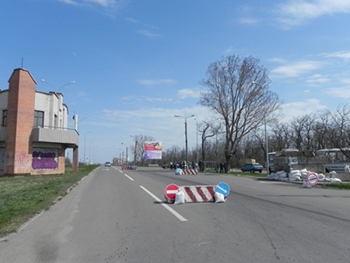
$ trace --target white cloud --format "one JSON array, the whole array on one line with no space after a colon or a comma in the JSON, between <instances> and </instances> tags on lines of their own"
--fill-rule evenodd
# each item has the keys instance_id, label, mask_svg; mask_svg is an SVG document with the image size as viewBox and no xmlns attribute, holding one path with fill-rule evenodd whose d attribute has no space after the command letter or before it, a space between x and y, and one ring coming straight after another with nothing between
<instances>
[{"instance_id":1,"label":"white cloud","mask_svg":"<svg viewBox=\"0 0 350 263\"><path fill-rule=\"evenodd\" d=\"M178 82L176 80L168 79L157 79L153 80L149 79L142 79L144 80L139 80L138 83L142 85L148 86L165 85L174 84Z\"/></svg>"},{"instance_id":2,"label":"white cloud","mask_svg":"<svg viewBox=\"0 0 350 263\"><path fill-rule=\"evenodd\" d=\"M128 22L135 24L139 23L137 22L139 21L133 18L126 18L125 20Z\"/></svg>"},{"instance_id":3,"label":"white cloud","mask_svg":"<svg viewBox=\"0 0 350 263\"><path fill-rule=\"evenodd\" d=\"M279 64L286 64L287 62L288 61L282 58L272 58L268 60L268 61Z\"/></svg>"},{"instance_id":4,"label":"white cloud","mask_svg":"<svg viewBox=\"0 0 350 263\"><path fill-rule=\"evenodd\" d=\"M324 15L332 15L338 13L350 13L350 0L315 0L311 1L299 0L290 0L288 3L279 5L277 11L279 15L278 20L285 25L289 26L293 26L301 24L308 20L317 18Z\"/></svg>"},{"instance_id":5,"label":"white cloud","mask_svg":"<svg viewBox=\"0 0 350 263\"><path fill-rule=\"evenodd\" d=\"M350 84L350 78L344 78L340 80L341 83L346 84Z\"/></svg>"},{"instance_id":6,"label":"white cloud","mask_svg":"<svg viewBox=\"0 0 350 263\"><path fill-rule=\"evenodd\" d=\"M299 62L295 62L291 64L287 65L284 65L276 68L271 71L274 76L275 74L275 77L287 77L285 78L292 77L297 77L303 74L309 73L311 71L321 68L322 64L322 63L315 61L301 61Z\"/></svg>"},{"instance_id":7,"label":"white cloud","mask_svg":"<svg viewBox=\"0 0 350 263\"><path fill-rule=\"evenodd\" d=\"M128 95L130 96L126 96L119 98L123 101L129 102L132 101L136 101L134 100L139 99L132 95Z\"/></svg>"},{"instance_id":8,"label":"white cloud","mask_svg":"<svg viewBox=\"0 0 350 263\"><path fill-rule=\"evenodd\" d=\"M330 80L330 79L319 74L315 74L313 75L309 77L308 76L307 82L308 84L313 85L317 85L329 82Z\"/></svg>"},{"instance_id":9,"label":"white cloud","mask_svg":"<svg viewBox=\"0 0 350 263\"><path fill-rule=\"evenodd\" d=\"M171 102L172 100L171 98L167 98L153 97L145 97L145 100L149 102Z\"/></svg>"},{"instance_id":10,"label":"white cloud","mask_svg":"<svg viewBox=\"0 0 350 263\"><path fill-rule=\"evenodd\" d=\"M350 59L350 51L339 51L341 52L337 52L331 53L326 55L326 57L332 57L344 59Z\"/></svg>"},{"instance_id":11,"label":"white cloud","mask_svg":"<svg viewBox=\"0 0 350 263\"><path fill-rule=\"evenodd\" d=\"M59 0L59 1L64 3L67 4L74 5L78 5L79 3L77 1L73 0Z\"/></svg>"},{"instance_id":12,"label":"white cloud","mask_svg":"<svg viewBox=\"0 0 350 263\"><path fill-rule=\"evenodd\" d=\"M231 47L227 48L224 52L224 55L227 56L232 55L234 53L234 49Z\"/></svg>"},{"instance_id":13,"label":"white cloud","mask_svg":"<svg viewBox=\"0 0 350 263\"><path fill-rule=\"evenodd\" d=\"M147 30L140 30L137 32L141 35L143 35L150 38L155 38L160 36L159 34L151 32Z\"/></svg>"},{"instance_id":14,"label":"white cloud","mask_svg":"<svg viewBox=\"0 0 350 263\"><path fill-rule=\"evenodd\" d=\"M256 24L258 21L257 19L251 18L241 18L239 21L241 24L252 25Z\"/></svg>"},{"instance_id":15,"label":"white cloud","mask_svg":"<svg viewBox=\"0 0 350 263\"><path fill-rule=\"evenodd\" d=\"M291 121L293 118L302 116L306 114L310 114L319 111L327 109L327 107L326 106L321 104L321 102L317 99L308 99L310 100L296 102L288 103L282 105L284 117L282 121L285 122Z\"/></svg>"},{"instance_id":16,"label":"white cloud","mask_svg":"<svg viewBox=\"0 0 350 263\"><path fill-rule=\"evenodd\" d=\"M114 11L116 10L127 3L128 0L57 0L66 4L83 7L93 7L91 6L101 7L105 10L112 11L110 10Z\"/></svg>"},{"instance_id":17,"label":"white cloud","mask_svg":"<svg viewBox=\"0 0 350 263\"><path fill-rule=\"evenodd\" d=\"M326 94L330 95L329 96L341 98L345 99L349 99L350 97L350 87L344 87L342 88L331 88L326 90Z\"/></svg>"},{"instance_id":18,"label":"white cloud","mask_svg":"<svg viewBox=\"0 0 350 263\"><path fill-rule=\"evenodd\" d=\"M89 3L97 4L102 6L105 7L112 7L116 5L117 1L115 0L84 0L84 2Z\"/></svg>"},{"instance_id":19,"label":"white cloud","mask_svg":"<svg viewBox=\"0 0 350 263\"><path fill-rule=\"evenodd\" d=\"M182 99L189 98L199 98L201 95L201 91L203 91L197 88L193 89L182 89L178 91L177 96Z\"/></svg>"},{"instance_id":20,"label":"white cloud","mask_svg":"<svg viewBox=\"0 0 350 263\"><path fill-rule=\"evenodd\" d=\"M120 98L121 100L125 102L130 103L138 101L156 102L169 102L173 100L170 98L153 97L147 96L148 97L142 96L140 97L132 95L128 95L130 96L125 96Z\"/></svg>"}]
</instances>

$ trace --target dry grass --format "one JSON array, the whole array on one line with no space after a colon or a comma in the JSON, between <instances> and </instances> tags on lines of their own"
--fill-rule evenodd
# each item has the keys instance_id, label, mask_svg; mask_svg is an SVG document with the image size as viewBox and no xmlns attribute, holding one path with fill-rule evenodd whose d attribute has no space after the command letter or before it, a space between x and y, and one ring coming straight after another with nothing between
<instances>
[{"instance_id":1,"label":"dry grass","mask_svg":"<svg viewBox=\"0 0 350 263\"><path fill-rule=\"evenodd\" d=\"M97 166L82 166L77 173L73 173L70 167L66 167L66 173L62 175L52 175L12 177L0 177L0 237L16 231L19 226L38 213L49 208L58 197L66 195L67 190L91 172Z\"/></svg>"}]
</instances>

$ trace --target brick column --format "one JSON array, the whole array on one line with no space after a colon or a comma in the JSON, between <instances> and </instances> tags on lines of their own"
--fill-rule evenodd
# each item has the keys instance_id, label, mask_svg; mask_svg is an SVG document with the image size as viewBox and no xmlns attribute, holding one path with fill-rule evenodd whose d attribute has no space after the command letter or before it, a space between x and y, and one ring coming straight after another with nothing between
<instances>
[{"instance_id":1,"label":"brick column","mask_svg":"<svg viewBox=\"0 0 350 263\"><path fill-rule=\"evenodd\" d=\"M7 123L7 135L5 153L4 173L10 175L29 174L31 170L32 155L31 154L31 136L34 120L35 94L36 82L28 71L20 68L14 70L9 80Z\"/></svg>"}]
</instances>

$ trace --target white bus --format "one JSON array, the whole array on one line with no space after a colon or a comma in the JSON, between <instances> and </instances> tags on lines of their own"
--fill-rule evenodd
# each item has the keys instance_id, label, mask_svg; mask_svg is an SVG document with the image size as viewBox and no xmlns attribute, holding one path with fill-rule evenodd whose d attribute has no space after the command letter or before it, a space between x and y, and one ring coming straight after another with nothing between
<instances>
[{"instance_id":1,"label":"white bus","mask_svg":"<svg viewBox=\"0 0 350 263\"><path fill-rule=\"evenodd\" d=\"M316 151L316 155L321 156L326 156L330 158L331 162L330 164L325 164L324 167L325 172L329 172L334 171L338 173L342 173L345 172L345 166L350 166L350 158L346 157L350 155L350 148L341 148L343 149L337 148L330 148L326 149L323 149Z\"/></svg>"},{"instance_id":2,"label":"white bus","mask_svg":"<svg viewBox=\"0 0 350 263\"><path fill-rule=\"evenodd\" d=\"M316 151L316 154L319 155L324 155L331 158L333 162L337 163L342 162L350 162L350 159L346 156L347 155L350 156L350 148L341 148L343 149L337 148L330 148L328 149L323 149ZM346 153L346 155L345 155L344 153Z\"/></svg>"}]
</instances>

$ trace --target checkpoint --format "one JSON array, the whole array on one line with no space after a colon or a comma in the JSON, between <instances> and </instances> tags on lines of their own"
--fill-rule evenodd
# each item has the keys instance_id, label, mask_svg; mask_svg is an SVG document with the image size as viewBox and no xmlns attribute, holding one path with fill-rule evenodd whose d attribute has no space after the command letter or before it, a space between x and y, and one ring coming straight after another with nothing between
<instances>
[{"instance_id":1,"label":"checkpoint","mask_svg":"<svg viewBox=\"0 0 350 263\"><path fill-rule=\"evenodd\" d=\"M221 182L216 185L200 185L182 186L178 186L175 184L170 184L165 188L164 193L165 198L167 203L177 204L188 203L201 203L206 202L225 203L226 199L230 192L230 188L228 184L224 182Z\"/></svg>"}]
</instances>

